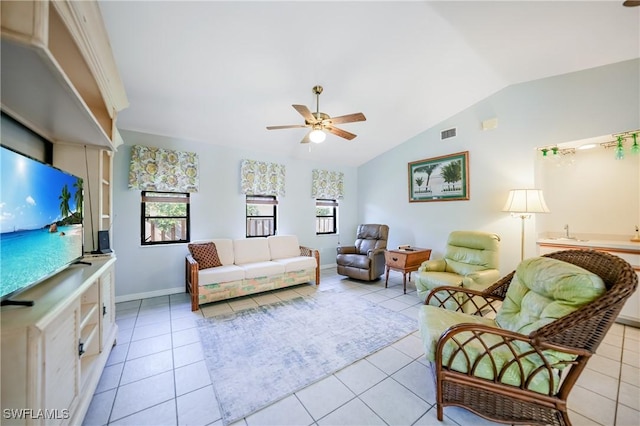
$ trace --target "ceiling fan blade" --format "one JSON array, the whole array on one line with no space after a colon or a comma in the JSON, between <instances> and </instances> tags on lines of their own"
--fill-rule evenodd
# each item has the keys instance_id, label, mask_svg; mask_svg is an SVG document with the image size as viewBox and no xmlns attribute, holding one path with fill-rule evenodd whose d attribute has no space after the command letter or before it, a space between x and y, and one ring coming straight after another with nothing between
<instances>
[{"instance_id":1,"label":"ceiling fan blade","mask_svg":"<svg viewBox=\"0 0 640 426\"><path fill-rule=\"evenodd\" d=\"M292 105L296 111L302 115L305 120L310 123L315 123L318 121L313 115L309 109L304 105Z\"/></svg>"},{"instance_id":2,"label":"ceiling fan blade","mask_svg":"<svg viewBox=\"0 0 640 426\"><path fill-rule=\"evenodd\" d=\"M357 135L338 128L331 126L324 126L325 130L326 130L333 134L346 139L350 140L354 139Z\"/></svg>"},{"instance_id":3,"label":"ceiling fan blade","mask_svg":"<svg viewBox=\"0 0 640 426\"><path fill-rule=\"evenodd\" d=\"M269 130L283 129L296 128L300 128L309 127L309 125L305 125L290 125L270 126L265 127Z\"/></svg>"},{"instance_id":4,"label":"ceiling fan blade","mask_svg":"<svg viewBox=\"0 0 640 426\"><path fill-rule=\"evenodd\" d=\"M300 143L303 144L307 144L311 142L309 136L311 132L307 132L307 133L303 139L302 139Z\"/></svg>"},{"instance_id":5,"label":"ceiling fan blade","mask_svg":"<svg viewBox=\"0 0 640 426\"><path fill-rule=\"evenodd\" d=\"M336 124L355 122L365 121L366 117L361 113L355 113L331 118L323 120L323 124L331 125Z\"/></svg>"}]
</instances>

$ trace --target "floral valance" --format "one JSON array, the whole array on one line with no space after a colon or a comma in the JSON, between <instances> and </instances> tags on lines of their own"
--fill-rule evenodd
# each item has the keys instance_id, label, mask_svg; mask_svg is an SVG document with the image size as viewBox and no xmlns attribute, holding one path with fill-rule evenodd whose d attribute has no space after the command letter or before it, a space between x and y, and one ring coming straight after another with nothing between
<instances>
[{"instance_id":1,"label":"floral valance","mask_svg":"<svg viewBox=\"0 0 640 426\"><path fill-rule=\"evenodd\" d=\"M315 169L312 172L312 198L319 199L341 199L344 195L344 173Z\"/></svg>"},{"instance_id":2,"label":"floral valance","mask_svg":"<svg viewBox=\"0 0 640 426\"><path fill-rule=\"evenodd\" d=\"M285 166L280 164L263 162L252 160L242 160L241 167L241 190L243 194L258 195L285 196Z\"/></svg>"},{"instance_id":3,"label":"floral valance","mask_svg":"<svg viewBox=\"0 0 640 426\"><path fill-rule=\"evenodd\" d=\"M145 146L133 145L131 152L131 157L129 177L129 188L150 191L183 192L197 192L199 185L198 154L191 152L185 152Z\"/></svg>"}]
</instances>

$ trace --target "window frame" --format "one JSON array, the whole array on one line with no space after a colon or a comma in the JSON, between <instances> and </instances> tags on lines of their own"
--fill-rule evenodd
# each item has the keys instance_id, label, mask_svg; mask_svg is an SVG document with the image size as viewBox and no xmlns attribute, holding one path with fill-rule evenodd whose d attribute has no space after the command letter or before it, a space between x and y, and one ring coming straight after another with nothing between
<instances>
[{"instance_id":1,"label":"window frame","mask_svg":"<svg viewBox=\"0 0 640 426\"><path fill-rule=\"evenodd\" d=\"M316 235L334 235L338 234L338 213L339 201L335 199L315 199L315 204L316 212L319 207L332 207L332 215L328 216L320 216L316 214L316 218L315 225ZM329 218L329 217L333 219L333 231L327 232L318 232L318 220L321 218Z\"/></svg>"},{"instance_id":2,"label":"window frame","mask_svg":"<svg viewBox=\"0 0 640 426\"><path fill-rule=\"evenodd\" d=\"M190 193L186 192L152 191L141 191L141 206L140 239L141 246L150 246L172 244L181 244L190 242ZM146 223L148 219L184 219L186 226L186 239L157 241L146 241ZM185 216L146 216L146 202L158 202L160 201L184 204L186 205L186 212ZM171 194L171 197L149 197L148 194ZM157 200L150 201L154 198L159 198ZM173 199L182 201L175 201Z\"/></svg>"},{"instance_id":3,"label":"window frame","mask_svg":"<svg viewBox=\"0 0 640 426\"><path fill-rule=\"evenodd\" d=\"M277 235L277 210L278 200L276 195L255 195L247 194L245 198L245 238L263 238L268 236ZM267 219L272 218L273 224L273 233L262 235L249 235L249 222L251 217L253 219L258 218ZM272 205L273 209L273 215L266 215L252 216L248 215L248 205Z\"/></svg>"}]
</instances>

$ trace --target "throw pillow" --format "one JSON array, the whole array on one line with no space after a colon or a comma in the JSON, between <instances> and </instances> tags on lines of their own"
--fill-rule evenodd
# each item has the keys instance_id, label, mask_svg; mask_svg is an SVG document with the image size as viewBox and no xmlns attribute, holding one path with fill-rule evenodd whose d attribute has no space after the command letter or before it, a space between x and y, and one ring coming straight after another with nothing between
<instances>
[{"instance_id":1,"label":"throw pillow","mask_svg":"<svg viewBox=\"0 0 640 426\"><path fill-rule=\"evenodd\" d=\"M222 266L215 244L212 242L207 243L197 243L189 244L188 248L191 254L198 263L199 269L205 269L215 267Z\"/></svg>"}]
</instances>

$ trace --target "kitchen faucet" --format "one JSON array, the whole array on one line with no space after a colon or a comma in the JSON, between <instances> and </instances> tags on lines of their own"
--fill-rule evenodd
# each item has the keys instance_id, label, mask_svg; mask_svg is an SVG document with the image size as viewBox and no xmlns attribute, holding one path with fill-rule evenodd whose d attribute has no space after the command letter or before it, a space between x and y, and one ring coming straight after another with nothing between
<instances>
[{"instance_id":1,"label":"kitchen faucet","mask_svg":"<svg viewBox=\"0 0 640 426\"><path fill-rule=\"evenodd\" d=\"M568 239L571 238L569 234L569 225L567 224L565 224L564 229L566 232L566 236L564 236Z\"/></svg>"}]
</instances>

